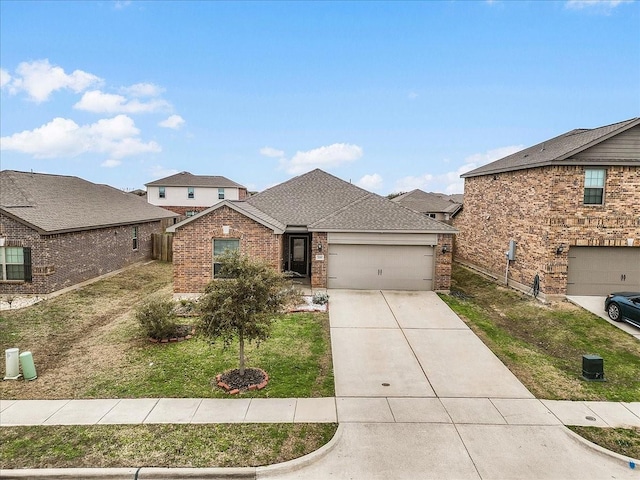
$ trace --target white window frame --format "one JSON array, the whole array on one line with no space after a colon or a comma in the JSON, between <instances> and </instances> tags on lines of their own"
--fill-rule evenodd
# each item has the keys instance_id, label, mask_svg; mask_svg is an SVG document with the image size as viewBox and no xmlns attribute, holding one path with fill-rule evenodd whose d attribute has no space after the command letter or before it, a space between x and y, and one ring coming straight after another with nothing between
<instances>
[{"instance_id":1,"label":"white window frame","mask_svg":"<svg viewBox=\"0 0 640 480\"><path fill-rule=\"evenodd\" d=\"M158 193L158 197L163 199L166 198L166 189L163 185L162 187L159 187Z\"/></svg>"},{"instance_id":2,"label":"white window frame","mask_svg":"<svg viewBox=\"0 0 640 480\"><path fill-rule=\"evenodd\" d=\"M589 206L601 206L605 204L605 193L606 177L607 171L603 168L587 168L584 172L583 204ZM600 202L593 202L591 201L587 202L587 198L591 199L598 194L596 193L587 195L587 192L593 190L600 190ZM594 172L598 172L598 179L591 175ZM599 173L601 173L601 179Z\"/></svg>"},{"instance_id":3,"label":"white window frame","mask_svg":"<svg viewBox=\"0 0 640 480\"><path fill-rule=\"evenodd\" d=\"M138 226L133 226L132 229L132 250L136 251L139 247L138 230Z\"/></svg>"},{"instance_id":4,"label":"white window frame","mask_svg":"<svg viewBox=\"0 0 640 480\"><path fill-rule=\"evenodd\" d=\"M225 189L223 188L218 188L218 199L220 200L224 200L225 198Z\"/></svg>"},{"instance_id":5,"label":"white window frame","mask_svg":"<svg viewBox=\"0 0 640 480\"><path fill-rule=\"evenodd\" d=\"M194 199L195 197L195 188L193 187L187 187L187 198L190 199Z\"/></svg>"},{"instance_id":6,"label":"white window frame","mask_svg":"<svg viewBox=\"0 0 640 480\"><path fill-rule=\"evenodd\" d=\"M26 269L24 255L24 247L12 247L2 246L0 249L0 281L26 281ZM20 278L8 278L7 267L10 266L22 266L22 273ZM22 260L18 262L12 261L11 262L7 261L7 251L10 250L21 250L20 255L22 258Z\"/></svg>"}]
</instances>

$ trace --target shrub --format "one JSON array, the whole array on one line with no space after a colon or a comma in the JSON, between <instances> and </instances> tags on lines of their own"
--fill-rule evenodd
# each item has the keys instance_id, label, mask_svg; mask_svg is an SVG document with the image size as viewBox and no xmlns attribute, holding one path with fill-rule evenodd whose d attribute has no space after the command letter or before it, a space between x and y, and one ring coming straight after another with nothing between
<instances>
[{"instance_id":1,"label":"shrub","mask_svg":"<svg viewBox=\"0 0 640 480\"><path fill-rule=\"evenodd\" d=\"M318 292L313 295L312 302L317 305L324 305L328 303L329 299L329 295L325 292Z\"/></svg>"},{"instance_id":2,"label":"shrub","mask_svg":"<svg viewBox=\"0 0 640 480\"><path fill-rule=\"evenodd\" d=\"M136 311L136 318L146 335L155 339L160 339L172 337L176 331L177 325L174 318L174 304L172 301L163 299L152 299L143 303Z\"/></svg>"}]
</instances>

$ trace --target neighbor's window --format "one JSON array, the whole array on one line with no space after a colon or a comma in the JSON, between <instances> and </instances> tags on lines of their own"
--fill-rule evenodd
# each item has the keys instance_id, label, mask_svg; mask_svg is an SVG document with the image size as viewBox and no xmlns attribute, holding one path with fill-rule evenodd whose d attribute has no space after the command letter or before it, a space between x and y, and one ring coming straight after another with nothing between
<instances>
[{"instance_id":1,"label":"neighbor's window","mask_svg":"<svg viewBox=\"0 0 640 480\"><path fill-rule=\"evenodd\" d=\"M189 199L193 199L195 195L194 194L194 187L188 187L188 197Z\"/></svg>"},{"instance_id":2,"label":"neighbor's window","mask_svg":"<svg viewBox=\"0 0 640 480\"><path fill-rule=\"evenodd\" d=\"M223 199L225 198L225 189L223 188L218 188L218 199L222 200Z\"/></svg>"},{"instance_id":3,"label":"neighbor's window","mask_svg":"<svg viewBox=\"0 0 640 480\"><path fill-rule=\"evenodd\" d=\"M166 198L166 196L165 187L159 187L159 198Z\"/></svg>"},{"instance_id":4,"label":"neighbor's window","mask_svg":"<svg viewBox=\"0 0 640 480\"><path fill-rule=\"evenodd\" d=\"M31 249L27 247L0 247L0 280L9 281L7 280L32 281L31 266Z\"/></svg>"},{"instance_id":5,"label":"neighbor's window","mask_svg":"<svg viewBox=\"0 0 640 480\"><path fill-rule=\"evenodd\" d=\"M602 205L604 202L604 192L606 169L585 169L584 194L584 205Z\"/></svg>"},{"instance_id":6,"label":"neighbor's window","mask_svg":"<svg viewBox=\"0 0 640 480\"><path fill-rule=\"evenodd\" d=\"M190 211L186 211L185 214L188 218L189 217L196 215L197 212L192 210L188 210Z\"/></svg>"},{"instance_id":7,"label":"neighbor's window","mask_svg":"<svg viewBox=\"0 0 640 480\"><path fill-rule=\"evenodd\" d=\"M138 248L138 227L136 226L135 225L132 229L132 244L133 250L137 250Z\"/></svg>"},{"instance_id":8,"label":"neighbor's window","mask_svg":"<svg viewBox=\"0 0 640 480\"><path fill-rule=\"evenodd\" d=\"M216 262L216 258L221 255L226 251L237 251L239 248L239 239L213 239L213 271L214 277L218 275L221 267L220 263Z\"/></svg>"}]
</instances>

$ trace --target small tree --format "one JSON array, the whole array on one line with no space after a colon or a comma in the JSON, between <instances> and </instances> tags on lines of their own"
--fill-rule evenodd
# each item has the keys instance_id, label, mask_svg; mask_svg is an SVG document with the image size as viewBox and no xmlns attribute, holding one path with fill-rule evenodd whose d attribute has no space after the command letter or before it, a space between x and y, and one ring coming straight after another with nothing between
<instances>
[{"instance_id":1,"label":"small tree","mask_svg":"<svg viewBox=\"0 0 640 480\"><path fill-rule=\"evenodd\" d=\"M299 293L291 288L285 277L263 262L257 261L241 255L236 251L228 252L217 258L221 265L219 276L207 285L204 296L199 300L203 332L211 338L221 337L227 347L235 336L239 341L239 374L245 375L245 358L244 353L245 341L261 341L267 339L270 333L273 317L277 314L283 312L288 305L299 300Z\"/></svg>"}]
</instances>

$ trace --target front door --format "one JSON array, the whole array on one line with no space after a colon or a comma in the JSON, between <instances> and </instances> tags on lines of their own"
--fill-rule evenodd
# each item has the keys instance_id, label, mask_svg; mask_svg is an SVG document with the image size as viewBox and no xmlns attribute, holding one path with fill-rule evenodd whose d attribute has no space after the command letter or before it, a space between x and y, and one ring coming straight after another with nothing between
<instances>
[{"instance_id":1,"label":"front door","mask_svg":"<svg viewBox=\"0 0 640 480\"><path fill-rule=\"evenodd\" d=\"M305 276L308 274L308 237L290 237L290 247L291 269L292 271Z\"/></svg>"}]
</instances>

